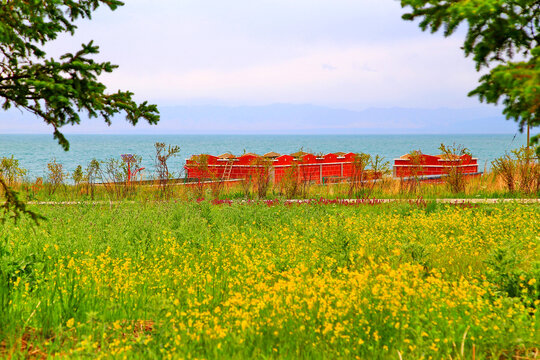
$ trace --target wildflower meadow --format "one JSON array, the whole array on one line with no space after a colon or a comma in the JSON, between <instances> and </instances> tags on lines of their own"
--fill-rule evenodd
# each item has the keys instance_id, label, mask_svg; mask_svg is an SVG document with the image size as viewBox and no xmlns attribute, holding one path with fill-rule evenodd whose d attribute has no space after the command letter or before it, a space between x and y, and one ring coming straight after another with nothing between
<instances>
[{"instance_id":1,"label":"wildflower meadow","mask_svg":"<svg viewBox=\"0 0 540 360\"><path fill-rule=\"evenodd\" d=\"M537 308L540 302L539 274L540 212L537 204L445 205L434 203L359 203L351 205L313 202L295 204L276 202L218 203L205 202L153 202L132 204L43 206L38 209L48 218L37 227L24 218L16 224L5 222L0 239L0 356L11 358L72 357L119 358L245 358L472 359L527 357L537 352L540 336Z\"/></svg>"}]
</instances>

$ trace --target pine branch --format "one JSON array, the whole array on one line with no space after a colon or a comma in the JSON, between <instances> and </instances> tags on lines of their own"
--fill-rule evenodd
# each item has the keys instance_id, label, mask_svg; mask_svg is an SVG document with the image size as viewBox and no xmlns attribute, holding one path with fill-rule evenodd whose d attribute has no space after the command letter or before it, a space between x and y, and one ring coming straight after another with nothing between
<instances>
[{"instance_id":1,"label":"pine branch","mask_svg":"<svg viewBox=\"0 0 540 360\"><path fill-rule=\"evenodd\" d=\"M4 196L6 200L1 206L0 204L0 211L4 214L0 218L0 223L5 223L6 219L9 218L13 219L14 222L16 222L20 219L21 215L29 216L37 226L40 220L46 220L46 218L39 214L33 211L28 209L26 203L18 198L18 194L14 190L9 187L3 178L0 173L0 185L3 191Z\"/></svg>"}]
</instances>

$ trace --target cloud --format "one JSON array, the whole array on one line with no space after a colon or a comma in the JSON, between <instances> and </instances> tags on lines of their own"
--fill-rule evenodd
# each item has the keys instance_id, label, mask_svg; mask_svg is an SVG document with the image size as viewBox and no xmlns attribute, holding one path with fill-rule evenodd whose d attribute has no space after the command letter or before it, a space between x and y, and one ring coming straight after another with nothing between
<instances>
[{"instance_id":1,"label":"cloud","mask_svg":"<svg viewBox=\"0 0 540 360\"><path fill-rule=\"evenodd\" d=\"M182 102L204 98L212 99L231 104L256 104L282 102L289 103L310 103L330 105L355 104L359 106L396 106L433 107L470 105L475 103L466 97L467 90L473 87L478 77L470 61L463 58L459 51L459 42L455 40L440 41L434 38L413 40L389 46L385 44L370 44L347 47L333 47L325 46L313 47L299 55L273 62L256 62L239 68L228 68L207 66L191 69L160 67L149 68L139 74L121 69L104 78L111 87L130 88L141 96L162 99L172 102Z\"/></svg>"},{"instance_id":2,"label":"cloud","mask_svg":"<svg viewBox=\"0 0 540 360\"><path fill-rule=\"evenodd\" d=\"M322 66L321 66L323 70L325 70L332 71L337 69L338 68L329 64L322 64Z\"/></svg>"},{"instance_id":3,"label":"cloud","mask_svg":"<svg viewBox=\"0 0 540 360\"><path fill-rule=\"evenodd\" d=\"M466 93L475 86L478 76L471 61L464 59L460 47L462 40L460 36L444 39L439 35L421 33L416 24L401 21L402 10L398 1L364 0L262 0L257 2L208 0L163 1L133 0L113 13L105 8L99 10L91 21L80 22L76 37L63 37L49 47L52 54L73 51L80 43L95 39L103 52L97 57L121 65L114 73L101 77L111 90L130 89L137 93L137 98L170 103L212 103L238 105L283 102L355 107L382 106L416 106L425 107L474 105L476 101L467 98Z\"/></svg>"}]
</instances>

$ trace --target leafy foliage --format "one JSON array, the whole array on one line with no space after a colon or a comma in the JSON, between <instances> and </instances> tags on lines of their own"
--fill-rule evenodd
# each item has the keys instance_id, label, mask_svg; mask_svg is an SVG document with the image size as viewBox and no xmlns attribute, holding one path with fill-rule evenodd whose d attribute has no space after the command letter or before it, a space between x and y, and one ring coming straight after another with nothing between
<instances>
[{"instance_id":1,"label":"leafy foliage","mask_svg":"<svg viewBox=\"0 0 540 360\"><path fill-rule=\"evenodd\" d=\"M480 85L468 94L471 96L478 96L480 101L495 104L502 100L505 107L503 112L507 118L517 121L521 131L528 124L532 126L540 126L540 1L532 0L401 0L402 7L410 7L411 11L403 15L403 19L408 20L420 19L420 29L436 32L443 28L444 36L451 36L463 22L467 27L467 32L463 47L466 56L473 56L477 70L497 64L490 72L480 78ZM515 57L523 61L512 62Z\"/></svg>"},{"instance_id":2,"label":"leafy foliage","mask_svg":"<svg viewBox=\"0 0 540 360\"><path fill-rule=\"evenodd\" d=\"M60 130L62 126L80 124L82 113L91 118L101 117L109 126L114 115L124 113L127 121L135 126L141 118L152 124L159 122L158 107L143 101L140 105L133 101L133 93L128 91L106 92L106 86L97 79L103 73L111 73L117 66L107 62L97 62L90 57L99 53L99 48L91 41L74 53L66 53L57 59L49 58L43 48L46 43L56 39L62 33L74 34L77 28L74 22L79 19L90 19L93 11L103 4L114 10L123 3L117 0L0 0L0 100L3 100L2 109L7 110L13 107L25 110L35 115L53 128L54 137L65 151L69 149L69 143ZM25 211L13 192L6 187L3 181L7 202L14 200L8 208L16 213Z\"/></svg>"},{"instance_id":3,"label":"leafy foliage","mask_svg":"<svg viewBox=\"0 0 540 360\"><path fill-rule=\"evenodd\" d=\"M0 7L0 96L4 101L2 107L6 110L13 106L24 109L38 116L54 128L54 136L65 150L69 150L69 143L59 129L66 124L80 124L80 112L86 112L89 117L102 117L107 124L111 124L112 116L123 111L128 121L134 125L142 118L154 125L159 119L157 107L146 102L137 105L132 99L133 93L125 91L107 94L105 85L97 79L103 72L110 73L117 67L109 62L96 62L89 56L97 54L99 49L91 42L82 45L82 49L74 53L66 53L58 59L46 58L46 53L42 48L47 42L56 39L60 33L75 33L76 27L73 22L80 18L90 18L93 11L104 4L113 10L124 4L116 0L85 0L81 1L63 0L29 1L21 0L9 0Z\"/></svg>"},{"instance_id":4,"label":"leafy foliage","mask_svg":"<svg viewBox=\"0 0 540 360\"><path fill-rule=\"evenodd\" d=\"M84 175L81 164L80 166L79 164L75 170L74 170L72 174L72 178L74 181L75 185L77 185L82 182L83 178L84 180Z\"/></svg>"},{"instance_id":5,"label":"leafy foliage","mask_svg":"<svg viewBox=\"0 0 540 360\"><path fill-rule=\"evenodd\" d=\"M500 65L496 67L487 74L480 78L481 84L474 90L470 92L470 95L476 95L483 101L490 103L498 103L502 97L505 108L503 112L508 118L517 119L521 132L528 123L532 126L540 126L540 47L537 47L531 51L533 55L529 62L509 62L504 65Z\"/></svg>"},{"instance_id":6,"label":"leafy foliage","mask_svg":"<svg viewBox=\"0 0 540 360\"><path fill-rule=\"evenodd\" d=\"M4 157L0 159L0 176L4 177L8 185L13 185L18 181L22 181L23 177L27 174L27 170L20 167L18 159L15 159L13 155L10 157Z\"/></svg>"}]
</instances>

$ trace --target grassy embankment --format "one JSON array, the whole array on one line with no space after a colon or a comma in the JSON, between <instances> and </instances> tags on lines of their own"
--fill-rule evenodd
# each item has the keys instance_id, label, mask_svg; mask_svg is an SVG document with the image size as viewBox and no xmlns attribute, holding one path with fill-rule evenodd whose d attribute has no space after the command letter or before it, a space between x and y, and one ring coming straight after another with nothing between
<instances>
[{"instance_id":1,"label":"grassy embankment","mask_svg":"<svg viewBox=\"0 0 540 360\"><path fill-rule=\"evenodd\" d=\"M326 205L237 204L216 206L206 202L170 202L90 206L43 206L38 210L49 219L36 228L27 221L3 225L0 240L0 357L44 355L141 358L184 357L213 358L281 357L308 358L427 358L478 359L533 355L540 342L538 317L540 268L538 225L540 221L539 205L485 205L477 207L448 206L433 203L344 206Z\"/></svg>"}]
</instances>

